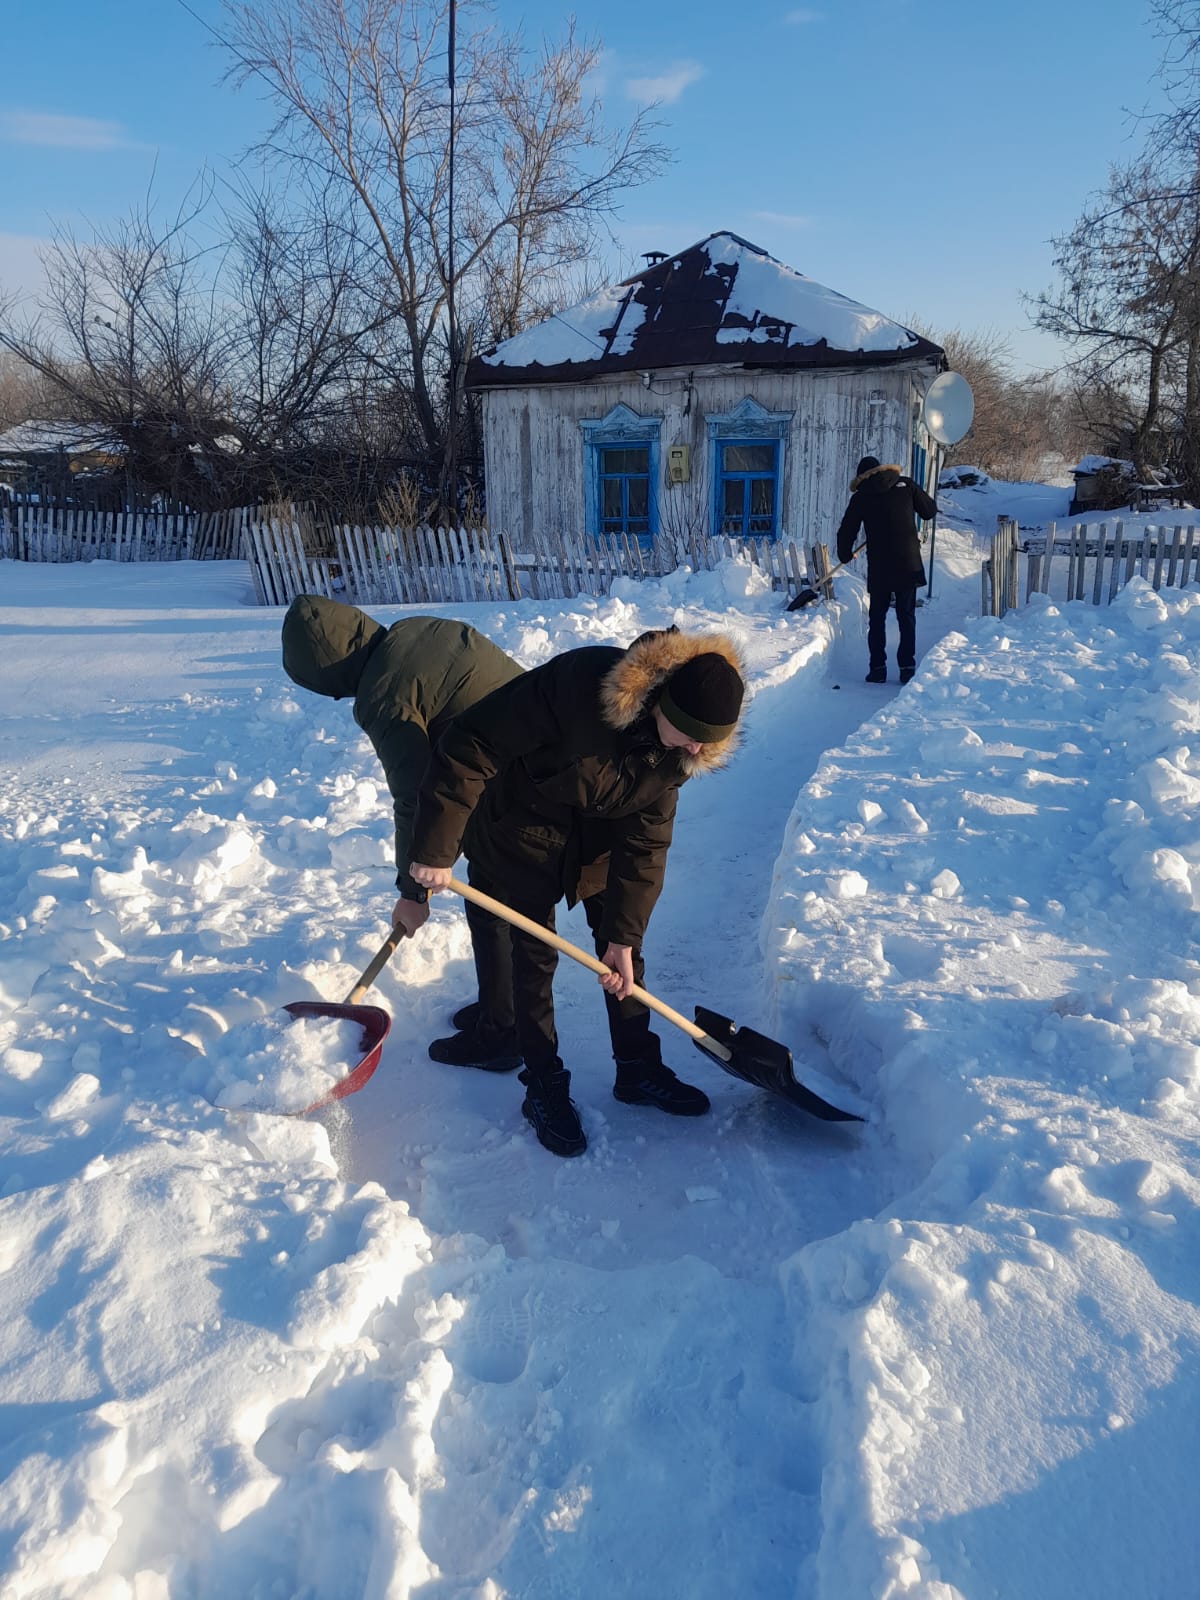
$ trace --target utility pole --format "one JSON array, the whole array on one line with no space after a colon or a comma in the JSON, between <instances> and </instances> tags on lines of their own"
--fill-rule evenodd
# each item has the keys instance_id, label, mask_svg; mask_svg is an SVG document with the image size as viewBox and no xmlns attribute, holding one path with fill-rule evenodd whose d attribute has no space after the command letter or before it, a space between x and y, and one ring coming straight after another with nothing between
<instances>
[{"instance_id":1,"label":"utility pole","mask_svg":"<svg viewBox=\"0 0 1200 1600\"><path fill-rule=\"evenodd\" d=\"M448 500L455 525L458 517L457 453L458 410L458 341L455 296L455 210L454 201L456 102L455 60L456 56L456 0L449 0L448 21L448 76L449 102L447 295L449 394L448 398L447 437L444 459L444 486L442 498L444 503Z\"/></svg>"}]
</instances>

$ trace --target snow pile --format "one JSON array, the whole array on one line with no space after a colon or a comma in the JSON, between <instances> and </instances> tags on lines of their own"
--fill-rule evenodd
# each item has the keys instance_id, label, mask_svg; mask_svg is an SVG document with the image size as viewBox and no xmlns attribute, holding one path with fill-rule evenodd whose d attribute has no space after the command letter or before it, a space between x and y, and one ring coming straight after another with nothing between
<instances>
[{"instance_id":1,"label":"snow pile","mask_svg":"<svg viewBox=\"0 0 1200 1600\"><path fill-rule=\"evenodd\" d=\"M327 1096L364 1056L362 1023L348 1018L312 1016L292 1017L282 1010L224 1036L221 1050L210 1052L217 1090L212 1097L216 1104L225 1108L290 1113L301 1112Z\"/></svg>"},{"instance_id":2,"label":"snow pile","mask_svg":"<svg viewBox=\"0 0 1200 1600\"><path fill-rule=\"evenodd\" d=\"M778 973L778 1031L813 1036L830 1080L850 1083L912 1164L913 1187L876 1219L801 1251L783 1268L800 1350L826 1395L828 1536L820 1551L820 1594L954 1595L1066 1590L1054 1581L1001 1580L1007 1562L1044 1561L1043 1531L1083 1592L1181 1594L1192 1588L1190 1555L1159 1545L1180 1461L1191 1455L1200 1319L1194 1258L1200 1230L1200 966L1194 958L1200 897L1200 594L1156 593L1137 579L1110 609L1035 605L944 639L907 693L825 760L795 807L766 925L768 962ZM1096 1526L1078 1503L1081 1483L1121 1486L1118 1525Z\"/></svg>"},{"instance_id":3,"label":"snow pile","mask_svg":"<svg viewBox=\"0 0 1200 1600\"><path fill-rule=\"evenodd\" d=\"M664 1023L665 1057L712 1096L712 1115L683 1122L617 1103L595 977L564 960L556 982L556 1020L590 1145L581 1161L557 1162L532 1140L515 1077L435 1067L425 1051L474 982L462 906L445 895L367 995L393 1018L379 1068L364 1091L309 1119L215 1106L281 1094L284 1003L341 998L382 940L393 898L387 789L347 707L298 693L279 669L278 613L253 608L245 566L5 568L0 624L16 640L0 689L0 1525L0 1590L13 1600L163 1600L164 1596L479 1597L617 1594L967 1600L990 1594L1185 1595L1194 1589L1189 1518L1200 1344L1197 895L1200 891L1200 598L1134 587L1109 610L1050 604L980 622L977 545L940 522L935 599L918 613L919 674L909 687L866 685L859 581L838 577L840 603L788 614L748 565L618 587L607 599L452 607L524 662L669 624L730 631L746 656L752 696L736 760L683 790L667 881L646 948L650 988L686 1015L697 1001L787 1042L801 1078L867 1115L864 1125L825 1125L721 1072ZM348 1041L329 1036L299 1068L339 1071ZM578 908L558 920L568 940L591 945Z\"/></svg>"}]
</instances>

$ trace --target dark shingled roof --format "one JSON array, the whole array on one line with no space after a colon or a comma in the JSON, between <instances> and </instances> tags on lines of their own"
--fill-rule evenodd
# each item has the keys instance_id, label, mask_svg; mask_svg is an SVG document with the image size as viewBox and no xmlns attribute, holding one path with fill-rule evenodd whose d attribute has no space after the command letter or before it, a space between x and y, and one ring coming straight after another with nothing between
<instances>
[{"instance_id":1,"label":"dark shingled roof","mask_svg":"<svg viewBox=\"0 0 1200 1600\"><path fill-rule=\"evenodd\" d=\"M749 368L875 367L919 358L941 360L943 353L936 344L778 262L765 251L734 234L720 231L510 338L471 361L466 378L471 388L585 381L596 376L626 371L728 364Z\"/></svg>"}]
</instances>

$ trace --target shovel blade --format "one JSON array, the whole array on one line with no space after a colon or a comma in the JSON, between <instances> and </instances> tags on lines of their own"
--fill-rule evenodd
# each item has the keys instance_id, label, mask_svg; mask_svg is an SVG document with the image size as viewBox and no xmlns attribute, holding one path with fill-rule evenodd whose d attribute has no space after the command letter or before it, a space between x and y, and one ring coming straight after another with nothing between
<instances>
[{"instance_id":1,"label":"shovel blade","mask_svg":"<svg viewBox=\"0 0 1200 1600\"><path fill-rule=\"evenodd\" d=\"M827 1121L863 1121L860 1116L835 1106L796 1080L790 1051L782 1044L750 1028L736 1028L729 1018L701 1006L695 1006L695 1023L712 1039L730 1052L729 1061L697 1042L697 1047L732 1075L748 1083L778 1094L812 1115Z\"/></svg>"},{"instance_id":2,"label":"shovel blade","mask_svg":"<svg viewBox=\"0 0 1200 1600\"><path fill-rule=\"evenodd\" d=\"M362 1031L359 1046L360 1058L349 1074L337 1082L329 1092L295 1115L304 1116L356 1092L363 1087L373 1074L380 1061L383 1044L390 1030L391 1020L389 1013L377 1006L344 1004L318 1001L301 1001L288 1004L282 1008L295 1018L316 1017L355 1021L360 1024Z\"/></svg>"}]
</instances>

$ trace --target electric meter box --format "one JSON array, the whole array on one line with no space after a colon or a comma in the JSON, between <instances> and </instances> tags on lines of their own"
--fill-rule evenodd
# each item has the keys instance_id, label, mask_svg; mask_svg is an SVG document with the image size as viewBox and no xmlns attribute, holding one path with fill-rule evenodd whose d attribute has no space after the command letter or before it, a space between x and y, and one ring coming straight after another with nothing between
<instances>
[{"instance_id":1,"label":"electric meter box","mask_svg":"<svg viewBox=\"0 0 1200 1600\"><path fill-rule=\"evenodd\" d=\"M685 445L673 445L668 448L668 482L672 484L680 484L688 481L690 476L690 460L689 447Z\"/></svg>"}]
</instances>

